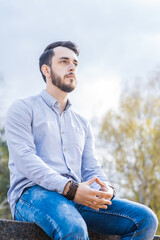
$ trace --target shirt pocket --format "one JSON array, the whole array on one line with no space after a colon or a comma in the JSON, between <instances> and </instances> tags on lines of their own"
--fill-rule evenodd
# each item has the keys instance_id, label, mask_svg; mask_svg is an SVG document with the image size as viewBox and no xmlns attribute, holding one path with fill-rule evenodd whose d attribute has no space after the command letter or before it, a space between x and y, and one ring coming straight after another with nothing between
<instances>
[{"instance_id":1,"label":"shirt pocket","mask_svg":"<svg viewBox=\"0 0 160 240\"><path fill-rule=\"evenodd\" d=\"M82 153L84 148L85 141L85 138L83 130L79 128L75 127L73 127L74 135L74 137L76 149L80 151L82 155Z\"/></svg>"}]
</instances>

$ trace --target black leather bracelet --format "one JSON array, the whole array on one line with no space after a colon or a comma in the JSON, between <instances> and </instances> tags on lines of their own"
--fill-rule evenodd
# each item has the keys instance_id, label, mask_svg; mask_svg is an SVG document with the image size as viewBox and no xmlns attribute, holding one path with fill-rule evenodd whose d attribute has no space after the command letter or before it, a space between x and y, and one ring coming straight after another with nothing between
<instances>
[{"instance_id":1,"label":"black leather bracelet","mask_svg":"<svg viewBox=\"0 0 160 240\"><path fill-rule=\"evenodd\" d=\"M71 182L69 188L69 189L66 195L64 196L69 200L74 200L74 199L77 189L79 185L80 184L72 180L69 182Z\"/></svg>"}]
</instances>

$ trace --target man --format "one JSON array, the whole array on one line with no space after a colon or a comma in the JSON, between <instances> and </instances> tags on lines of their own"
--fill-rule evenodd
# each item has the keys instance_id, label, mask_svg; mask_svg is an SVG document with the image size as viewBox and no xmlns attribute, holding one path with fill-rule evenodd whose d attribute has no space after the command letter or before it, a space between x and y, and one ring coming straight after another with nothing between
<instances>
[{"instance_id":1,"label":"man","mask_svg":"<svg viewBox=\"0 0 160 240\"><path fill-rule=\"evenodd\" d=\"M75 89L77 82L76 74L78 63L78 50L76 45L69 41L55 42L46 47L40 58L40 70L46 84L46 90L35 96L22 100L17 100L10 108L7 115L5 128L10 157L9 158L10 179L11 183L8 195L13 217L17 220L21 221L34 222L38 225L53 239L78 239L85 240L89 239L87 229L104 234L117 235L122 235L121 239L125 240L132 239L136 240L140 239L151 240L155 233L157 226L157 219L154 213L148 208L140 204L125 200L114 198L115 192L113 187L102 171L96 159L94 149L93 135L89 123L81 116L71 109L71 104L68 98L68 93Z\"/></svg>"}]
</instances>

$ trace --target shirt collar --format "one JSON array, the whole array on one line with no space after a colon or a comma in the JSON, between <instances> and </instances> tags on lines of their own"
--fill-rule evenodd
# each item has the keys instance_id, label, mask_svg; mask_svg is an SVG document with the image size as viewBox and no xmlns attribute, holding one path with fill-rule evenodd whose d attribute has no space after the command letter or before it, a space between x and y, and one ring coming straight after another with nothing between
<instances>
[{"instance_id":1,"label":"shirt collar","mask_svg":"<svg viewBox=\"0 0 160 240\"><path fill-rule=\"evenodd\" d=\"M40 94L42 98L45 102L50 108L53 108L58 105L59 102L56 100L58 99L56 99L45 90L42 90L42 92ZM72 105L69 99L68 98L67 103L65 110L66 110Z\"/></svg>"}]
</instances>

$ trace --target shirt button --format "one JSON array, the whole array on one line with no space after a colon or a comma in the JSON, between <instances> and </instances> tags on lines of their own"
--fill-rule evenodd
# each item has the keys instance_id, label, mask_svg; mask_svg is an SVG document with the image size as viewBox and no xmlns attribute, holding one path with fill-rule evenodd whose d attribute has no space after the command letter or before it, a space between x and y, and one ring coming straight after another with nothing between
<instances>
[{"instance_id":1,"label":"shirt button","mask_svg":"<svg viewBox=\"0 0 160 240\"><path fill-rule=\"evenodd\" d=\"M66 152L66 149L64 147L64 152Z\"/></svg>"},{"instance_id":2,"label":"shirt button","mask_svg":"<svg viewBox=\"0 0 160 240\"><path fill-rule=\"evenodd\" d=\"M62 134L64 134L64 131L62 131Z\"/></svg>"}]
</instances>

